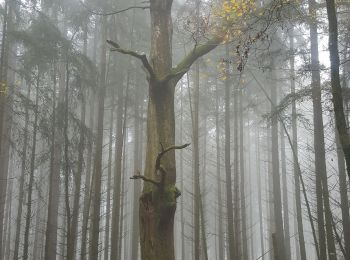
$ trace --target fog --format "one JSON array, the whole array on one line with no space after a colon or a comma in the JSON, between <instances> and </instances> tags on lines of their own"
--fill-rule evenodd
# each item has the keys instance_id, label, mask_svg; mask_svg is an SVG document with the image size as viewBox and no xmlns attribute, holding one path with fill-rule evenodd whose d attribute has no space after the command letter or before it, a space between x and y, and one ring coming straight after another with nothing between
<instances>
[{"instance_id":1,"label":"fog","mask_svg":"<svg viewBox=\"0 0 350 260\"><path fill-rule=\"evenodd\" d=\"M3 0L0 4L0 42L0 260L76 260L226 260L350 260L349 178L350 173L349 86L350 71L349 2L289 0L266 1L238 0Z\"/></svg>"}]
</instances>

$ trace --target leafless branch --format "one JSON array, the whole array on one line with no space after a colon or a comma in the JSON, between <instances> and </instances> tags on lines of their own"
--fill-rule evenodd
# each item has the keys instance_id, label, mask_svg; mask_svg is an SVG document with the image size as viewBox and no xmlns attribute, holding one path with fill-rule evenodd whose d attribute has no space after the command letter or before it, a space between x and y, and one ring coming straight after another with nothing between
<instances>
[{"instance_id":1,"label":"leafless branch","mask_svg":"<svg viewBox=\"0 0 350 260\"><path fill-rule=\"evenodd\" d=\"M115 51L124 54L129 55L136 58L140 60L145 68L149 73L151 78L155 78L155 75L152 67L148 61L147 56L144 54L140 54L134 51L126 49L121 48L118 44L110 40L107 40L107 43L111 45L114 48L111 48L111 51Z\"/></svg>"},{"instance_id":2,"label":"leafless branch","mask_svg":"<svg viewBox=\"0 0 350 260\"><path fill-rule=\"evenodd\" d=\"M187 143L189 144L185 144L180 146L171 146L165 149L164 150L163 145L161 145L162 149L162 150L158 155L156 161L156 165L155 169L157 170L161 170L161 166L160 163L163 156L167 153L173 150L180 150L185 148L189 146L191 144ZM163 171L165 171L164 168Z\"/></svg>"},{"instance_id":3,"label":"leafless branch","mask_svg":"<svg viewBox=\"0 0 350 260\"><path fill-rule=\"evenodd\" d=\"M160 182L158 182L149 178L146 177L140 174L140 172L137 173L137 174L129 178L135 180L136 180L140 179L144 181L144 182L148 182L153 184L158 187L160 187Z\"/></svg>"},{"instance_id":4,"label":"leafless branch","mask_svg":"<svg viewBox=\"0 0 350 260\"><path fill-rule=\"evenodd\" d=\"M132 6L122 9L110 12L99 12L95 11L88 6L81 0L79 0L80 4L90 13L94 15L105 16L115 15L129 10L135 9L139 9L143 10L148 9L151 7L149 6Z\"/></svg>"}]
</instances>

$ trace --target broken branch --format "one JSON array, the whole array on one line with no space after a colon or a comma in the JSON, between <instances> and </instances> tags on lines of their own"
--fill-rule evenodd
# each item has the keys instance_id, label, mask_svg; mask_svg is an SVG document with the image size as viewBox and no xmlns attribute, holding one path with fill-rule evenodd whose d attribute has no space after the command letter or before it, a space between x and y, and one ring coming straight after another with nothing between
<instances>
[{"instance_id":1,"label":"broken branch","mask_svg":"<svg viewBox=\"0 0 350 260\"><path fill-rule=\"evenodd\" d=\"M129 178L135 180L136 180L140 179L144 181L144 182L148 182L153 184L158 187L160 186L160 183L151 179L148 178L144 176L139 173L138 174L131 177Z\"/></svg>"}]
</instances>

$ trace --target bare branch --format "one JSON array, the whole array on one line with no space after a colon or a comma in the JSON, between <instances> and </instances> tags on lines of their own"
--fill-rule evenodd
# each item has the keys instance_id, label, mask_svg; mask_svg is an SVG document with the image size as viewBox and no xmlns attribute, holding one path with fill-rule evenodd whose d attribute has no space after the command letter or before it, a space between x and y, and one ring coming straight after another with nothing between
<instances>
[{"instance_id":1,"label":"bare branch","mask_svg":"<svg viewBox=\"0 0 350 260\"><path fill-rule=\"evenodd\" d=\"M144 181L144 182L148 182L151 183L159 188L160 187L160 183L158 182L148 178L142 175L138 172L139 173L129 178L135 180L136 180L140 179Z\"/></svg>"},{"instance_id":2,"label":"bare branch","mask_svg":"<svg viewBox=\"0 0 350 260\"><path fill-rule=\"evenodd\" d=\"M205 43L203 44L196 45L190 53L185 57L183 59L176 67L172 69L171 73L164 78L164 80L169 80L174 78L178 80L188 71L193 63L199 58L210 52L210 51L214 49L223 42L225 35L223 34L215 37L209 40Z\"/></svg>"},{"instance_id":3,"label":"bare branch","mask_svg":"<svg viewBox=\"0 0 350 260\"><path fill-rule=\"evenodd\" d=\"M189 144L185 144L180 146L172 146L165 149L164 149L162 144L161 147L162 145L162 150L158 155L156 161L156 165L155 169L157 170L161 170L162 168L160 164L162 157L167 153L172 150L180 150L185 148L189 146L191 144L187 143ZM165 171L164 168L163 171Z\"/></svg>"},{"instance_id":4,"label":"bare branch","mask_svg":"<svg viewBox=\"0 0 350 260\"><path fill-rule=\"evenodd\" d=\"M149 6L132 6L122 9L110 12L99 12L95 11L89 7L81 0L79 0L80 4L90 13L94 15L105 16L115 15L129 10L135 9L139 9L143 10L148 9L151 7Z\"/></svg>"},{"instance_id":5,"label":"bare branch","mask_svg":"<svg viewBox=\"0 0 350 260\"><path fill-rule=\"evenodd\" d=\"M155 75L152 67L149 63L146 55L144 54L140 54L134 51L121 48L118 44L113 41L109 40L107 40L107 43L111 45L113 47L111 50L111 51L115 51L124 54L129 55L136 58L140 60L145 68L149 73L151 78L155 78Z\"/></svg>"}]
</instances>

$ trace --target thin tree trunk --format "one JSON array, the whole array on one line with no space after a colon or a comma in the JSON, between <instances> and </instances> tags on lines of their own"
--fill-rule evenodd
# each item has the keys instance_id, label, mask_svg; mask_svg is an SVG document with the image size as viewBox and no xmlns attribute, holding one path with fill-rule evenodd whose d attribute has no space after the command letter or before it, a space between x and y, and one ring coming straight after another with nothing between
<instances>
[{"instance_id":1,"label":"thin tree trunk","mask_svg":"<svg viewBox=\"0 0 350 260\"><path fill-rule=\"evenodd\" d=\"M7 231L6 244L4 241L4 250L3 248L4 254L4 259L11 259L11 249L12 239L11 241L12 233L12 207L13 187L13 181L11 180L9 184L9 186L8 190L9 190L7 198L7 204L6 202L7 208ZM11 165L11 169L13 164L13 162ZM12 172L12 169L9 171Z\"/></svg>"},{"instance_id":2,"label":"thin tree trunk","mask_svg":"<svg viewBox=\"0 0 350 260\"><path fill-rule=\"evenodd\" d=\"M89 260L97 260L99 253L100 214L101 198L102 167L103 134L105 94L106 90L106 78L107 58L106 60L107 50L106 42L107 38L107 17L103 15L102 19L101 40L102 44L101 53L101 66L99 87L98 102L98 117L96 137L96 152L94 162L94 169L92 181L91 200L92 211L91 230L91 236L89 248Z\"/></svg>"},{"instance_id":3,"label":"thin tree trunk","mask_svg":"<svg viewBox=\"0 0 350 260\"><path fill-rule=\"evenodd\" d=\"M231 90L230 86L231 82L227 79L225 82L225 130L224 129L225 135L225 163L226 199L227 221L228 251L229 252L228 259L232 260L236 259L235 240L235 235L233 225L234 224L233 207L232 185L231 168L231 151L230 144L231 140L230 127L230 102ZM228 74L229 68L228 64L226 68ZM228 46L226 46L226 53L228 53ZM238 228L236 225L236 229Z\"/></svg>"},{"instance_id":4,"label":"thin tree trunk","mask_svg":"<svg viewBox=\"0 0 350 260\"><path fill-rule=\"evenodd\" d=\"M75 192L74 196L72 216L71 224L68 228L70 229L70 240L67 239L67 260L74 260L75 258L76 250L78 239L77 235L80 204L80 200L81 182L83 167L84 158L85 138L86 133L85 132L85 119L86 109L85 92L84 89L81 98L81 102L80 133L79 146L78 163L78 167L77 172L74 179L75 183L75 187L74 188Z\"/></svg>"},{"instance_id":5,"label":"thin tree trunk","mask_svg":"<svg viewBox=\"0 0 350 260\"><path fill-rule=\"evenodd\" d=\"M109 251L110 229L110 217L111 213L110 208L111 192L112 170L112 156L113 154L112 149L113 139L114 117L115 104L114 95L114 88L112 88L110 93L111 99L111 109L109 123L110 121L109 140L108 156L107 181L107 188L106 209L106 217L104 244L104 260L108 260L109 258Z\"/></svg>"},{"instance_id":6,"label":"thin tree trunk","mask_svg":"<svg viewBox=\"0 0 350 260\"><path fill-rule=\"evenodd\" d=\"M192 125L193 132L193 171L194 175L193 179L194 191L194 260L200 260L200 255L201 250L200 245L200 203L201 199L200 190L199 162L199 62L195 63L194 88L194 97L193 126Z\"/></svg>"},{"instance_id":7,"label":"thin tree trunk","mask_svg":"<svg viewBox=\"0 0 350 260\"><path fill-rule=\"evenodd\" d=\"M246 212L245 189L245 169L244 146L244 130L243 107L243 93L242 86L239 86L239 121L240 131L239 129L240 137L240 145L239 143L240 151L239 150L240 158L240 177L241 177L240 181L240 185L241 189L240 188L241 204L241 209L240 214L241 212L242 226L242 259L244 260L248 260L247 231L247 222L246 224L247 216Z\"/></svg>"},{"instance_id":8,"label":"thin tree trunk","mask_svg":"<svg viewBox=\"0 0 350 260\"><path fill-rule=\"evenodd\" d=\"M300 185L297 163L298 165L298 139L297 122L297 118L296 103L294 100L292 103L292 133L293 143L292 148L295 152L295 156L293 156L293 166L294 178L295 198L296 218L297 224L298 238L298 242L300 254L300 260L306 260L306 254L303 223L301 204ZM290 75L291 85L291 93L295 95L295 58L292 54L290 57L291 77ZM294 53L294 32L292 28L289 35L290 49L292 53Z\"/></svg>"},{"instance_id":9,"label":"thin tree trunk","mask_svg":"<svg viewBox=\"0 0 350 260\"><path fill-rule=\"evenodd\" d=\"M142 114L140 111L140 106L142 102L143 98L141 92L143 92L136 88L140 86L136 86L135 92L134 125L134 172L141 171L142 164L140 159L141 155L140 142L140 126ZM141 192L141 182L134 182L133 205L133 214L132 227L131 250L131 260L137 260L138 255L139 251L139 207L138 202Z\"/></svg>"},{"instance_id":10,"label":"thin tree trunk","mask_svg":"<svg viewBox=\"0 0 350 260\"><path fill-rule=\"evenodd\" d=\"M124 138L124 126L123 116L124 107L123 98L124 92L122 84L119 84L118 89L117 108L116 131L115 154L115 169L114 182L113 186L114 190L113 195L112 222L111 255L111 259L117 259L119 254L118 250L119 246L119 239L121 239L119 236L120 227L119 223L121 218L120 214L121 196L121 191L122 169L122 165ZM127 78L127 84L129 84L129 72Z\"/></svg>"},{"instance_id":11,"label":"thin tree trunk","mask_svg":"<svg viewBox=\"0 0 350 260\"><path fill-rule=\"evenodd\" d=\"M265 259L264 254L265 254L264 241L264 230L263 221L262 202L262 198L263 200L262 193L261 183L260 158L260 136L259 127L256 132L256 174L258 189L258 198L259 218L260 238L261 255L262 255L261 259L263 260Z\"/></svg>"},{"instance_id":12,"label":"thin tree trunk","mask_svg":"<svg viewBox=\"0 0 350 260\"><path fill-rule=\"evenodd\" d=\"M234 206L234 224L235 228L234 233L235 238L234 249L234 259L242 258L242 246L241 229L240 196L240 173L239 160L240 158L239 147L239 91L238 86L234 86L234 101L233 99L234 107L234 135L233 139L234 151ZM229 93L225 93L225 96L231 94Z\"/></svg>"},{"instance_id":13,"label":"thin tree trunk","mask_svg":"<svg viewBox=\"0 0 350 260\"><path fill-rule=\"evenodd\" d=\"M93 139L91 135L88 140L87 151L88 149L87 156L87 160L85 180L83 207L82 231L81 246L81 255L80 253L81 260L85 260L87 257L86 248L87 250L88 234L88 229L89 215L91 199L90 195L91 193L91 177L93 149ZM89 115L90 113L89 123L89 127L91 132L93 132L94 125L95 105L95 94L92 90L90 93L90 108Z\"/></svg>"},{"instance_id":14,"label":"thin tree trunk","mask_svg":"<svg viewBox=\"0 0 350 260\"><path fill-rule=\"evenodd\" d=\"M315 168L316 180L318 226L320 249L320 254L321 258L326 258L326 244L328 249L328 256L330 260L336 259L336 254L332 226L332 220L331 211L329 203L329 197L327 176L325 152L324 131L323 120L322 116L321 89L320 85L321 83L319 62L318 39L317 23L311 20L310 25L311 55L312 81L311 83L312 89L313 113L314 131ZM315 4L314 0L309 0L309 13L312 15L316 15L315 8ZM326 233L324 227L324 219L325 221Z\"/></svg>"},{"instance_id":15,"label":"thin tree trunk","mask_svg":"<svg viewBox=\"0 0 350 260\"><path fill-rule=\"evenodd\" d=\"M87 160L85 180L85 184L83 206L82 232L81 245L81 252L80 254L81 260L87 259L87 254L88 232L89 216L91 200L91 182L92 164L93 158L94 142L92 133L94 133L96 102L97 92L96 94L94 90L90 90L90 108L89 115L90 113L89 123L89 127L91 134L88 140L87 150ZM94 31L94 44L93 61L97 62L96 61L97 51L98 27L96 21Z\"/></svg>"},{"instance_id":16,"label":"thin tree trunk","mask_svg":"<svg viewBox=\"0 0 350 260\"><path fill-rule=\"evenodd\" d=\"M32 196L34 181L35 165L37 138L38 123L39 109L39 96L40 74L40 70L38 67L38 73L36 81L36 95L34 112L33 133L33 139L31 153L30 172L28 185L27 206L26 213L27 211L25 226L24 240L23 247L23 259L26 260L29 258L29 236L32 211Z\"/></svg>"},{"instance_id":17,"label":"thin tree trunk","mask_svg":"<svg viewBox=\"0 0 350 260\"><path fill-rule=\"evenodd\" d=\"M287 175L286 163L285 142L285 138L283 129L283 125L280 129L280 136L281 144L280 148L281 152L281 166L282 180L283 202L283 222L284 226L285 248L285 252L286 260L290 260L291 258L291 254L290 235L289 214L288 192Z\"/></svg>"},{"instance_id":18,"label":"thin tree trunk","mask_svg":"<svg viewBox=\"0 0 350 260\"><path fill-rule=\"evenodd\" d=\"M223 225L224 217L223 219L222 200L222 191L221 193L222 186L221 173L220 142L220 123L219 125L220 109L219 105L220 103L218 89L218 84L216 81L216 107L215 120L216 148L216 163L217 185L217 195L218 219L217 223L218 227L218 253L219 259L224 259L224 244Z\"/></svg>"},{"instance_id":19,"label":"thin tree trunk","mask_svg":"<svg viewBox=\"0 0 350 260\"><path fill-rule=\"evenodd\" d=\"M64 88L65 84L64 75L62 64L59 64L59 90L57 106L56 105L56 68L54 69L53 82L54 86L53 95L53 113L52 120L51 155L49 185L48 214L46 227L45 256L45 260L55 260L57 252L57 242L58 220L58 214L60 190L60 175L62 152L63 134L62 127L63 123L64 95Z\"/></svg>"},{"instance_id":20,"label":"thin tree trunk","mask_svg":"<svg viewBox=\"0 0 350 260\"><path fill-rule=\"evenodd\" d=\"M273 199L274 197L273 209L275 230L271 233L275 233L276 243L277 249L273 251L279 255L275 255L275 259L285 259L285 247L284 232L282 216L281 188L280 185L279 160L279 156L278 131L278 121L276 116L273 116L271 124L271 131L272 167ZM276 79L273 76L276 74L271 73L272 77L271 88L271 102L272 100L271 108L273 112L277 104L277 87L276 82L272 82ZM274 68L273 63L272 64L271 68Z\"/></svg>"},{"instance_id":21,"label":"thin tree trunk","mask_svg":"<svg viewBox=\"0 0 350 260\"><path fill-rule=\"evenodd\" d=\"M28 87L27 92L27 97L26 95L27 100L25 104L25 123L23 137L23 146L21 162L21 173L19 187L18 204L17 209L16 226L16 230L14 243L14 247L13 260L18 260L20 242L21 226L22 215L24 196L24 186L26 171L27 158L28 136L29 113L29 103L31 88L31 83L26 86Z\"/></svg>"}]
</instances>

